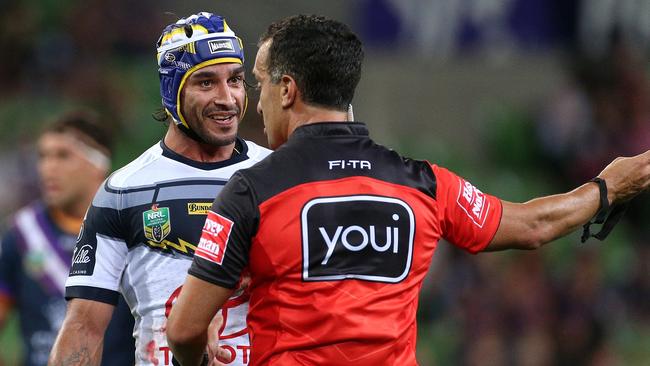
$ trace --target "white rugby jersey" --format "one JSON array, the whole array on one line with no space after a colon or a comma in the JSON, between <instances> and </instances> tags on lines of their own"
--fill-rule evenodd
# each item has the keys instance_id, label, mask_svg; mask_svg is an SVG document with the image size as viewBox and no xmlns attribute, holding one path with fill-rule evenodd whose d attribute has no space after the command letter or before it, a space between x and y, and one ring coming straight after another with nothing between
<instances>
[{"instance_id":1,"label":"white rugby jersey","mask_svg":"<svg viewBox=\"0 0 650 366\"><path fill-rule=\"evenodd\" d=\"M190 160L172 151L161 142L153 146L128 165L112 174L98 191L87 213L75 249L72 266L66 284L66 298L82 298L116 305L119 291L123 294L135 318L136 365L162 366L175 364L166 339L166 320L184 282L209 209L220 190L235 171L249 167L266 157L271 151L250 142L238 138L237 145L240 153L225 161L214 163L203 163ZM223 307L224 325L220 331L221 342L237 359L229 365L247 365L250 345L246 321L248 306L248 291L240 287Z\"/></svg>"}]
</instances>

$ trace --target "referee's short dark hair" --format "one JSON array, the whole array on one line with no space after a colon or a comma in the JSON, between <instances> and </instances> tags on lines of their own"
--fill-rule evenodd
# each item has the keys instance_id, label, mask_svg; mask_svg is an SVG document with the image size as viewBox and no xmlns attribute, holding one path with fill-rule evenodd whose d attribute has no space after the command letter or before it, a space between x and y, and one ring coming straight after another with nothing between
<instances>
[{"instance_id":1,"label":"referee's short dark hair","mask_svg":"<svg viewBox=\"0 0 650 366\"><path fill-rule=\"evenodd\" d=\"M295 79L304 101L310 104L346 111L353 98L355 90L361 76L361 68L364 55L361 42L348 26L340 22L320 16L312 15L296 15L281 20L270 25L267 30L260 38L259 45L271 39L266 66L272 82L277 84L283 75L288 75Z\"/></svg>"},{"instance_id":2,"label":"referee's short dark hair","mask_svg":"<svg viewBox=\"0 0 650 366\"><path fill-rule=\"evenodd\" d=\"M110 156L113 154L113 138L112 131L107 127L98 114L87 110L74 110L66 113L60 116L50 123L46 124L42 131L42 134L49 133L65 133L70 132L82 135L83 138L89 139L91 143L102 150Z\"/></svg>"}]
</instances>

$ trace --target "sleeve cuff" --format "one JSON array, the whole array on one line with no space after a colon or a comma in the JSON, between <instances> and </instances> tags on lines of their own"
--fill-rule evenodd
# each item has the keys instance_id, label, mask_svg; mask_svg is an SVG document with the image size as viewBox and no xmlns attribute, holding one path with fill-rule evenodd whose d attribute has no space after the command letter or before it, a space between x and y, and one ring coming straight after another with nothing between
<instances>
[{"instance_id":1,"label":"sleeve cuff","mask_svg":"<svg viewBox=\"0 0 650 366\"><path fill-rule=\"evenodd\" d=\"M96 301L112 305L117 305L119 297L119 292L107 289L83 286L70 286L66 288L65 295L65 299L69 301L70 299L75 298L79 298Z\"/></svg>"},{"instance_id":2,"label":"sleeve cuff","mask_svg":"<svg viewBox=\"0 0 650 366\"><path fill-rule=\"evenodd\" d=\"M188 271L188 274L215 285L223 287L231 290L236 288L237 283L226 282L207 275L206 274L191 267ZM196 256L195 259L196 261Z\"/></svg>"}]
</instances>

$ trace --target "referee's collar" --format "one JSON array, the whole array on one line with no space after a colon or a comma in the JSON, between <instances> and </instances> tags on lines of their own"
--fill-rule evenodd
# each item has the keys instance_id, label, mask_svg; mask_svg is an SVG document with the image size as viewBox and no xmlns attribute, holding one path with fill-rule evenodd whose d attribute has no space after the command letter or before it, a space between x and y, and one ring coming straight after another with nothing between
<instances>
[{"instance_id":1,"label":"referee's collar","mask_svg":"<svg viewBox=\"0 0 650 366\"><path fill-rule=\"evenodd\" d=\"M315 136L329 136L352 135L360 135L365 136L369 135L368 129L364 123L360 122L318 122L316 123L312 123L300 126L293 131L291 138L295 138Z\"/></svg>"}]
</instances>

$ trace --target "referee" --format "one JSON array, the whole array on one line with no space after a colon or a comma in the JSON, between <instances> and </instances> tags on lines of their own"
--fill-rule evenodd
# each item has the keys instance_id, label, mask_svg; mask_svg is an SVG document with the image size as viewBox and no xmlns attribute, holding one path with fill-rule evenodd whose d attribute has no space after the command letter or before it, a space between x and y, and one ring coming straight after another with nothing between
<instances>
[{"instance_id":1,"label":"referee","mask_svg":"<svg viewBox=\"0 0 650 366\"><path fill-rule=\"evenodd\" d=\"M439 240L443 238L472 253L510 249L535 249L586 224L595 216L598 223L606 220L611 206L632 198L650 185L650 151L631 158L619 158L601 172L597 178L567 193L534 199L525 203L511 203L485 193L466 180L437 164L405 158L370 139L365 124L347 121L346 110L360 78L363 53L359 39L344 24L318 16L292 16L271 25L261 39L254 69L260 92L258 112L262 114L269 143L276 151L255 166L236 173L214 202L181 295L173 309L168 322L167 335L175 356L185 365L195 365L205 347L206 329L215 312L224 304L245 268L251 275L248 323L251 336L251 365L416 365L416 314L419 290ZM607 221L603 228L610 228L613 221ZM584 238L591 235L587 224Z\"/></svg>"}]
</instances>

